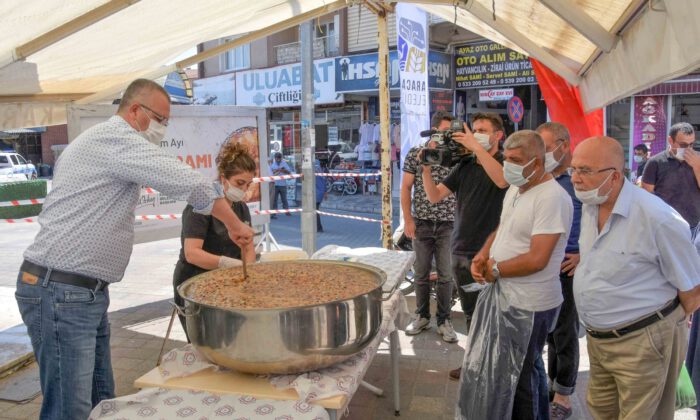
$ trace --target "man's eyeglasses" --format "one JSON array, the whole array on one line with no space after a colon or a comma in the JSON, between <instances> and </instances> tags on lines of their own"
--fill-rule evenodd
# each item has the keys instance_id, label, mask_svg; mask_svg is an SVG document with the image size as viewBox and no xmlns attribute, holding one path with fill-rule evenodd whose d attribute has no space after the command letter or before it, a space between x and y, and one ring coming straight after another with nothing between
<instances>
[{"instance_id":1,"label":"man's eyeglasses","mask_svg":"<svg viewBox=\"0 0 700 420\"><path fill-rule=\"evenodd\" d=\"M573 176L576 172L580 176L584 177L603 172L611 170L616 170L616 168L612 167L610 167L598 170L593 170L589 168L580 168L571 167L567 168L567 173L571 176Z\"/></svg>"},{"instance_id":2,"label":"man's eyeglasses","mask_svg":"<svg viewBox=\"0 0 700 420\"><path fill-rule=\"evenodd\" d=\"M142 104L139 104L140 107L150 112L153 116L156 121L160 124L167 127L169 123L169 118L167 118L159 114L150 108Z\"/></svg>"}]
</instances>

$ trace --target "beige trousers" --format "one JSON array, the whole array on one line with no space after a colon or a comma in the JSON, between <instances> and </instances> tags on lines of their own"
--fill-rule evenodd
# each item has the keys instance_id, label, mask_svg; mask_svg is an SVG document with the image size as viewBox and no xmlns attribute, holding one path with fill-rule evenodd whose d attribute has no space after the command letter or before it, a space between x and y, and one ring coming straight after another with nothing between
<instances>
[{"instance_id":1,"label":"beige trousers","mask_svg":"<svg viewBox=\"0 0 700 420\"><path fill-rule=\"evenodd\" d=\"M674 416L676 383L687 351L688 330L685 313L680 305L671 314L647 327L618 338L597 339L587 335L587 346L590 359L590 378L587 395L587 403L592 416L597 420L639 420L643 419L672 420Z\"/></svg>"}]
</instances>

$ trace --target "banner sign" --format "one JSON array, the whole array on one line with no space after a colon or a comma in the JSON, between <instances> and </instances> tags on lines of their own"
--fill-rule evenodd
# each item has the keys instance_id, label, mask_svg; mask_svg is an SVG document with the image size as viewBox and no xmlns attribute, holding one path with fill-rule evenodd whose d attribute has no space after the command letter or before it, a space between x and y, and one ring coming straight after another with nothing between
<instances>
[{"instance_id":1,"label":"banner sign","mask_svg":"<svg viewBox=\"0 0 700 420\"><path fill-rule=\"evenodd\" d=\"M446 112L452 114L454 105L453 97L453 93L449 91L435 90L430 90L430 115L433 115L435 112L440 111Z\"/></svg>"},{"instance_id":2,"label":"banner sign","mask_svg":"<svg viewBox=\"0 0 700 420\"><path fill-rule=\"evenodd\" d=\"M502 89L497 89L479 90L479 101L485 102L492 101L501 101L508 100L514 96L514 88L500 88Z\"/></svg>"},{"instance_id":3,"label":"banner sign","mask_svg":"<svg viewBox=\"0 0 700 420\"><path fill-rule=\"evenodd\" d=\"M527 56L493 42L487 41L455 48L455 79L457 88L469 88L526 85L533 85L537 83L532 66Z\"/></svg>"},{"instance_id":4,"label":"banner sign","mask_svg":"<svg viewBox=\"0 0 700 420\"><path fill-rule=\"evenodd\" d=\"M399 3L396 7L397 41L400 73L401 115L401 163L411 147L421 144L423 140L420 136L420 132L430 128L428 76L428 45L427 14L421 9L411 4Z\"/></svg>"},{"instance_id":5,"label":"banner sign","mask_svg":"<svg viewBox=\"0 0 700 420\"><path fill-rule=\"evenodd\" d=\"M165 136L159 145L160 149L171 155L200 173L208 180L215 181L219 179L216 164L216 158L222 146L231 142L244 144L256 164L255 176L261 176L260 162L266 162L267 145L260 140L266 140L266 123L264 110L226 106L181 106L173 108ZM136 241L140 242L180 236L181 230L181 220L155 221L138 220L139 215L181 214L187 203L158 192L154 194L143 189L136 205L136 219L135 223ZM69 107L70 124L75 124L79 133L111 117L117 109L113 106L89 105ZM245 198L251 212L262 209L263 204L268 208L268 193L263 197L261 184L257 183L250 186ZM252 222L259 225L265 222L255 215ZM143 187L155 187L149 185Z\"/></svg>"},{"instance_id":6,"label":"banner sign","mask_svg":"<svg viewBox=\"0 0 700 420\"><path fill-rule=\"evenodd\" d=\"M650 156L663 152L667 146L667 123L666 104L667 96L634 96L633 130L632 145L630 149L630 154L633 154L633 148L638 145L645 144L648 148L650 152ZM630 163L633 171L636 171L638 164L631 159Z\"/></svg>"},{"instance_id":7,"label":"banner sign","mask_svg":"<svg viewBox=\"0 0 700 420\"><path fill-rule=\"evenodd\" d=\"M350 92L373 91L378 90L379 84L378 53L373 53L363 54L335 58L335 84L336 92ZM428 84L431 89L440 89L451 90L452 86L451 55L430 50L428 57ZM390 51L389 56L390 69L389 74L390 89L398 89L400 81L399 61L397 51Z\"/></svg>"},{"instance_id":8,"label":"banner sign","mask_svg":"<svg viewBox=\"0 0 700 420\"><path fill-rule=\"evenodd\" d=\"M378 53L370 53L357 55L341 57L335 59L335 87L337 92L378 91L379 83ZM390 69L389 74L390 89L399 89L399 73L398 56L396 51L390 51L389 56Z\"/></svg>"},{"instance_id":9,"label":"banner sign","mask_svg":"<svg viewBox=\"0 0 700 420\"><path fill-rule=\"evenodd\" d=\"M429 51L428 58L428 84L431 89L439 89L452 90L453 81L452 74L452 55L434 51Z\"/></svg>"},{"instance_id":10,"label":"banner sign","mask_svg":"<svg viewBox=\"0 0 700 420\"><path fill-rule=\"evenodd\" d=\"M194 105L235 105L235 83L233 74L225 74L219 76L194 80L193 82Z\"/></svg>"},{"instance_id":11,"label":"banner sign","mask_svg":"<svg viewBox=\"0 0 700 420\"><path fill-rule=\"evenodd\" d=\"M300 106L302 101L301 81L302 77L301 63L287 65L264 69L245 71L236 73L236 104L240 106L279 107ZM315 105L323 104L344 103L343 95L336 92L334 58L314 60L314 91Z\"/></svg>"}]
</instances>

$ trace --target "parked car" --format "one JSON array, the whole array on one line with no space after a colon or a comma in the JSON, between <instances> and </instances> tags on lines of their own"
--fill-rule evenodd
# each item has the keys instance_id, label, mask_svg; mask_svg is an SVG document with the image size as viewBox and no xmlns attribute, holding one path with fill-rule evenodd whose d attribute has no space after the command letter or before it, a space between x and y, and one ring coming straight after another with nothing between
<instances>
[{"instance_id":1,"label":"parked car","mask_svg":"<svg viewBox=\"0 0 700 420\"><path fill-rule=\"evenodd\" d=\"M20 174L25 176L27 180L33 179L37 179L37 171L35 166L31 162L27 162L21 155L13 152L0 152L0 175Z\"/></svg>"}]
</instances>

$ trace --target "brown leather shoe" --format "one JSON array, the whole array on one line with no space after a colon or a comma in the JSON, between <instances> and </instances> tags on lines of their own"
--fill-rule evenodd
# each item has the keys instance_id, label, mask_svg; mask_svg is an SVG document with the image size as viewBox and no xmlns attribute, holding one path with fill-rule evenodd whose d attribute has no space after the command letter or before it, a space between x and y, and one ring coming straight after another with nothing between
<instances>
[{"instance_id":1,"label":"brown leather shoe","mask_svg":"<svg viewBox=\"0 0 700 420\"><path fill-rule=\"evenodd\" d=\"M448 375L451 380L459 380L461 375L461 372L462 368L460 367L449 371L449 375Z\"/></svg>"}]
</instances>

